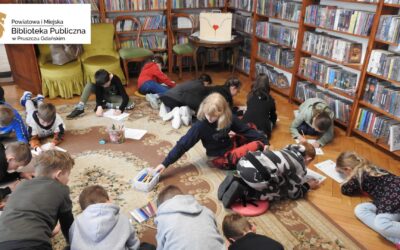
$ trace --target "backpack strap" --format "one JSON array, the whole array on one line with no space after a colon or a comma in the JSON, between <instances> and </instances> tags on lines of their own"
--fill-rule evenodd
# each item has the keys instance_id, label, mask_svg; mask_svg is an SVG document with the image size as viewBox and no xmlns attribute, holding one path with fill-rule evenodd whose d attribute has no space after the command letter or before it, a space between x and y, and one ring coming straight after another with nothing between
<instances>
[{"instance_id":1,"label":"backpack strap","mask_svg":"<svg viewBox=\"0 0 400 250\"><path fill-rule=\"evenodd\" d=\"M271 179L271 175L270 174L266 169L256 158L251 151L246 154L246 159L248 159L253 166L254 166L264 179L266 181L270 180Z\"/></svg>"}]
</instances>

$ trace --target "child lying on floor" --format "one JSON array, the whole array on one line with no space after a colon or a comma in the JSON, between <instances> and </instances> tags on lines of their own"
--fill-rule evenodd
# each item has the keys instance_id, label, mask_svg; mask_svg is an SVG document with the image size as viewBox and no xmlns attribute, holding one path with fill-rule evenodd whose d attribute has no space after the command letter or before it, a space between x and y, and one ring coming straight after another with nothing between
<instances>
[{"instance_id":1,"label":"child lying on floor","mask_svg":"<svg viewBox=\"0 0 400 250\"><path fill-rule=\"evenodd\" d=\"M315 157L315 149L310 143L302 142L304 143L290 145L279 151L274 151L266 150L264 151L250 152L240 159L237 165L237 170L240 177L236 177L231 174L227 176L218 189L218 197L223 203L224 207L229 207L235 202L243 197L255 200L267 200L271 201L285 199L296 199L304 197L309 189L314 189L319 187L318 181L311 179L307 181L305 177L307 173L306 167Z\"/></svg>"},{"instance_id":2,"label":"child lying on floor","mask_svg":"<svg viewBox=\"0 0 400 250\"><path fill-rule=\"evenodd\" d=\"M396 244L397 249L400 249L400 177L392 174L384 170L379 168L361 156L354 152L346 152L340 154L337 159L336 164L336 170L346 176L347 180L342 184L341 189L342 193L349 196L359 194L365 192L371 196L373 202L367 202L357 205L355 209L355 215L365 224L380 234L388 240Z\"/></svg>"}]
</instances>

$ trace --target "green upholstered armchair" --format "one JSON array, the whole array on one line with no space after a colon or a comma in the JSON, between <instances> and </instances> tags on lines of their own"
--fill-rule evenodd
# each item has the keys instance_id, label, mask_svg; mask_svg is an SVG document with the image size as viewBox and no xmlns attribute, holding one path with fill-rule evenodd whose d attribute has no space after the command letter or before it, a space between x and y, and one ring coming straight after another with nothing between
<instances>
[{"instance_id":1,"label":"green upholstered armchair","mask_svg":"<svg viewBox=\"0 0 400 250\"><path fill-rule=\"evenodd\" d=\"M147 59L153 56L153 52L149 49L143 48L140 38L141 34L141 25L140 21L136 18L132 16L119 16L114 19L114 24L116 32L116 41L119 54L122 60L125 75L129 83L129 79L128 62L136 62L141 63Z\"/></svg>"},{"instance_id":2,"label":"green upholstered armchair","mask_svg":"<svg viewBox=\"0 0 400 250\"><path fill-rule=\"evenodd\" d=\"M85 83L94 83L95 81L94 76L96 71L100 69L104 69L113 74L118 76L124 84L125 78L120 65L120 58L118 53L115 49L114 42L114 25L106 23L91 24L91 44L84 44L83 47L84 51L81 57L84 73Z\"/></svg>"},{"instance_id":3,"label":"green upholstered armchair","mask_svg":"<svg viewBox=\"0 0 400 250\"><path fill-rule=\"evenodd\" d=\"M83 89L84 85L82 68L80 59L73 61L63 65L56 65L51 63L52 61L50 46L46 44L37 45L40 51L38 61L41 75L42 83L42 94L51 98L59 96L63 98L72 98L74 94L76 95L80 95Z\"/></svg>"},{"instance_id":4,"label":"green upholstered armchair","mask_svg":"<svg viewBox=\"0 0 400 250\"><path fill-rule=\"evenodd\" d=\"M172 68L174 65L174 59L176 56L176 61L179 68L179 79L183 78L182 77L182 61L183 57L190 57L193 61L193 56L194 50L189 42L181 44L178 44L176 39L177 35L181 35L187 36L193 33L194 29L194 21L191 15L184 13L171 13L170 18L170 24L177 23L177 18L183 18L188 19L191 23L191 28L189 34L187 29L180 29L176 27L171 26L168 30L170 38L172 42L172 53L173 53L171 62Z\"/></svg>"}]
</instances>

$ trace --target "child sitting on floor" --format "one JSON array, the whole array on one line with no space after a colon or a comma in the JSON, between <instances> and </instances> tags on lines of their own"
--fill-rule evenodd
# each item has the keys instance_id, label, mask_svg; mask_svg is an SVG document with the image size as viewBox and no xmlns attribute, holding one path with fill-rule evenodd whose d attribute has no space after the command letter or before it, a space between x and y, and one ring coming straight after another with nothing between
<instances>
[{"instance_id":1,"label":"child sitting on floor","mask_svg":"<svg viewBox=\"0 0 400 250\"><path fill-rule=\"evenodd\" d=\"M266 74L258 75L254 83L250 92L247 97L247 107L242 120L247 123L252 123L258 128L256 129L263 131L270 139L271 135L272 129L275 125L277 120L277 116L276 112L275 101L270 94L269 78Z\"/></svg>"},{"instance_id":2,"label":"child sitting on floor","mask_svg":"<svg viewBox=\"0 0 400 250\"><path fill-rule=\"evenodd\" d=\"M356 217L369 227L377 232L390 241L396 244L397 249L400 249L400 177L392 174L384 170L379 168L361 156L354 152L345 151L339 155L336 162L336 170L340 173L347 177L346 181L342 183L341 190L343 194L350 196L360 194L363 192L367 193L372 198L372 202L367 202L356 205L355 212Z\"/></svg>"},{"instance_id":3,"label":"child sitting on floor","mask_svg":"<svg viewBox=\"0 0 400 250\"><path fill-rule=\"evenodd\" d=\"M219 233L213 212L207 208L199 204L192 195L184 195L180 189L174 186L168 186L158 195L157 204L158 209L155 220L157 227L157 232L156 236L157 242L157 250L187 249L196 250L225 250L224 241Z\"/></svg>"},{"instance_id":4,"label":"child sitting on floor","mask_svg":"<svg viewBox=\"0 0 400 250\"><path fill-rule=\"evenodd\" d=\"M103 69L99 69L95 74L95 78L96 82L95 84L96 102L96 106L95 110L98 117L103 116L104 109L114 109L114 115L118 115L122 114L125 110L129 110L134 108L134 104L127 94L125 90L119 77L110 73Z\"/></svg>"},{"instance_id":5,"label":"child sitting on floor","mask_svg":"<svg viewBox=\"0 0 400 250\"><path fill-rule=\"evenodd\" d=\"M158 94L164 93L170 88L175 87L175 82L170 80L167 75L165 75L162 71L163 60L161 56L155 56L144 65L138 78L138 89L140 94L146 95L146 100L150 102L151 107L154 109L159 109L159 98ZM165 86L161 84L167 85Z\"/></svg>"},{"instance_id":6,"label":"child sitting on floor","mask_svg":"<svg viewBox=\"0 0 400 250\"><path fill-rule=\"evenodd\" d=\"M307 180L305 177L307 173L306 167L315 157L315 148L309 143L303 142L303 143L290 145L279 151L273 151L267 150L263 151L249 152L237 162L238 178L229 173L218 189L218 197L223 203L224 207L229 207L235 202L242 199L245 203L246 199L253 200L267 200L272 201L286 199L296 199L304 197L309 189L315 189L319 187L319 182L313 179Z\"/></svg>"},{"instance_id":7,"label":"child sitting on floor","mask_svg":"<svg viewBox=\"0 0 400 250\"><path fill-rule=\"evenodd\" d=\"M56 113L56 109L54 105L50 103L44 103L44 98L42 95L38 95L35 99L38 108L36 108L32 99L32 93L26 90L20 100L21 105L25 107L27 115L26 122L28 127L28 131L30 138L29 142L31 147L38 153L42 152L40 139L47 138L45 137L53 136L51 143L52 147L59 144L63 139L65 130L65 126L63 121L60 115Z\"/></svg>"},{"instance_id":8,"label":"child sitting on floor","mask_svg":"<svg viewBox=\"0 0 400 250\"><path fill-rule=\"evenodd\" d=\"M0 250L25 249L52 250L51 238L59 220L62 232L68 243L68 232L70 227L73 222L72 206L69 189L67 185L74 161L68 153L54 150L48 150L36 157L33 165L35 169L35 178L24 181L20 184L9 198L3 212L0 217Z\"/></svg>"},{"instance_id":9,"label":"child sitting on floor","mask_svg":"<svg viewBox=\"0 0 400 250\"><path fill-rule=\"evenodd\" d=\"M6 149L3 144L0 143L0 184L9 182L13 182L8 187L4 188L0 188L0 201L13 191L14 191L16 186L19 182L18 179L21 178L32 179L32 173L23 173L15 172L18 168L22 166L26 166L31 161L32 157L30 148L28 144L20 142L14 142L7 145Z\"/></svg>"},{"instance_id":10,"label":"child sitting on floor","mask_svg":"<svg viewBox=\"0 0 400 250\"><path fill-rule=\"evenodd\" d=\"M310 98L305 101L300 105L298 114L295 118L290 127L290 131L294 139L297 139L301 142L306 141L306 139L303 135L319 136L319 139L312 145L317 148L325 145L333 140L334 134L334 123L333 125L334 114L324 100L317 98Z\"/></svg>"},{"instance_id":11,"label":"child sitting on floor","mask_svg":"<svg viewBox=\"0 0 400 250\"><path fill-rule=\"evenodd\" d=\"M222 228L224 235L230 243L228 250L266 250L264 249L273 250L284 250L283 246L278 242L266 236L262 235L256 234L256 227L249 222L248 219L238 214L229 214L224 217L222 224Z\"/></svg>"},{"instance_id":12,"label":"child sitting on floor","mask_svg":"<svg viewBox=\"0 0 400 250\"><path fill-rule=\"evenodd\" d=\"M71 250L77 249L102 249L107 250L111 249L116 250L123 250L127 249L138 250L140 242L136 235L135 231L127 217L120 213L120 209L119 206L111 202L106 190L102 187L98 185L93 185L85 188L81 193L79 197L79 202L82 212L76 219L72 225L69 232L71 245Z\"/></svg>"},{"instance_id":13,"label":"child sitting on floor","mask_svg":"<svg viewBox=\"0 0 400 250\"><path fill-rule=\"evenodd\" d=\"M0 139L10 138L11 133L15 132L15 135L18 141L28 143L29 136L25 125L21 117L17 111L8 104L6 103L0 102Z\"/></svg>"},{"instance_id":14,"label":"child sitting on floor","mask_svg":"<svg viewBox=\"0 0 400 250\"><path fill-rule=\"evenodd\" d=\"M207 156L215 158L211 161L216 167L224 169L231 169L235 167L237 161L249 151L262 150L269 142L266 136L251 128L233 115L229 106L223 96L217 93L213 93L206 97L201 104L197 115L198 121L194 123L187 133L180 139L161 164L156 167L153 171L162 171L167 167L179 159L184 153L190 149L200 140L206 149ZM231 130L237 134L231 138L229 134Z\"/></svg>"}]
</instances>

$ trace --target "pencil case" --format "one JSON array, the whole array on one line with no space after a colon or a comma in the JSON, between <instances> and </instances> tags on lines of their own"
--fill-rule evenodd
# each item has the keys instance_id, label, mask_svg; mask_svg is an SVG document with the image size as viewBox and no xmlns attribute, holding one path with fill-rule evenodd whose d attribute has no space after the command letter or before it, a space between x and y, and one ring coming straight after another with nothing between
<instances>
[{"instance_id":1,"label":"pencil case","mask_svg":"<svg viewBox=\"0 0 400 250\"><path fill-rule=\"evenodd\" d=\"M151 180L147 182L144 182L144 178L148 175L148 170L147 168L142 170L135 176L133 183L133 187L138 190L140 191L147 192L151 191L159 181L159 173L156 174L152 176Z\"/></svg>"}]
</instances>

